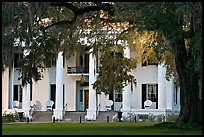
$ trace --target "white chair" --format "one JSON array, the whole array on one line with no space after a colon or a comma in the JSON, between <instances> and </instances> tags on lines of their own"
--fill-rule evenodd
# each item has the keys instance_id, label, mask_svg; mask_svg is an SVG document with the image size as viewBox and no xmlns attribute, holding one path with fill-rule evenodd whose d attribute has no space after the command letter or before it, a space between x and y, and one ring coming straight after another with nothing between
<instances>
[{"instance_id":1,"label":"white chair","mask_svg":"<svg viewBox=\"0 0 204 137\"><path fill-rule=\"evenodd\" d=\"M48 100L46 103L47 111L52 111L52 106L53 108L54 102L52 100Z\"/></svg>"},{"instance_id":2,"label":"white chair","mask_svg":"<svg viewBox=\"0 0 204 137\"><path fill-rule=\"evenodd\" d=\"M19 108L19 101L13 101L13 108Z\"/></svg>"},{"instance_id":3,"label":"white chair","mask_svg":"<svg viewBox=\"0 0 204 137\"><path fill-rule=\"evenodd\" d=\"M146 109L150 109L151 104L152 106L152 101L150 100L146 100L144 103L144 108Z\"/></svg>"},{"instance_id":4,"label":"white chair","mask_svg":"<svg viewBox=\"0 0 204 137\"><path fill-rule=\"evenodd\" d=\"M113 101L112 100L108 100L106 103L106 111L108 111L112 110L111 107L113 105Z\"/></svg>"},{"instance_id":5,"label":"white chair","mask_svg":"<svg viewBox=\"0 0 204 137\"><path fill-rule=\"evenodd\" d=\"M36 110L37 111L41 111L42 106L40 102L41 101L36 101L36 106L35 104Z\"/></svg>"}]
</instances>

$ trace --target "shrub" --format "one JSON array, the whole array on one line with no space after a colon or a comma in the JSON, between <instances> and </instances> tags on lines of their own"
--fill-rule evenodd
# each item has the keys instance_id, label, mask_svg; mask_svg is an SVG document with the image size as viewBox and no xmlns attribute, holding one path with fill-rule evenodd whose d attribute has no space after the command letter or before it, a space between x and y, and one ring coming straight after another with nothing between
<instances>
[{"instance_id":1,"label":"shrub","mask_svg":"<svg viewBox=\"0 0 204 137\"><path fill-rule=\"evenodd\" d=\"M167 122L175 122L178 117L178 115L176 114L170 114L172 115L168 115L166 119Z\"/></svg>"},{"instance_id":2,"label":"shrub","mask_svg":"<svg viewBox=\"0 0 204 137\"><path fill-rule=\"evenodd\" d=\"M141 120L146 121L148 119L149 115L147 114L138 114L139 119L143 119Z\"/></svg>"},{"instance_id":3,"label":"shrub","mask_svg":"<svg viewBox=\"0 0 204 137\"><path fill-rule=\"evenodd\" d=\"M2 118L2 122L14 122L20 119L19 118L18 112L15 111L15 113L10 112L8 115L6 112L6 110L3 114Z\"/></svg>"},{"instance_id":4,"label":"shrub","mask_svg":"<svg viewBox=\"0 0 204 137\"><path fill-rule=\"evenodd\" d=\"M158 115L155 116L157 122L158 121L163 121L164 115L162 114Z\"/></svg>"}]
</instances>

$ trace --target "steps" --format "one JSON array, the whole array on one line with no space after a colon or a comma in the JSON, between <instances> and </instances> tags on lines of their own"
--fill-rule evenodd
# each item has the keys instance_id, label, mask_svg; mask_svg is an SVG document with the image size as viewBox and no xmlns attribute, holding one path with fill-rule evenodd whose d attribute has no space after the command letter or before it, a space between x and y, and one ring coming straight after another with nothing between
<instances>
[{"instance_id":1,"label":"steps","mask_svg":"<svg viewBox=\"0 0 204 137\"><path fill-rule=\"evenodd\" d=\"M86 122L85 118L86 114L86 112L67 111L66 112L63 118L62 122L74 122L78 123L82 122ZM53 112L49 111L48 112L46 111L41 111L37 112L34 112L33 115L33 122L52 122L52 118ZM112 117L116 114L118 113L115 111L99 111L98 117L97 117L96 121L93 122L112 122L112 120L113 122Z\"/></svg>"},{"instance_id":2,"label":"steps","mask_svg":"<svg viewBox=\"0 0 204 137\"><path fill-rule=\"evenodd\" d=\"M100 111L96 120L96 122L109 122L107 121L112 122L112 120L113 122L112 117L116 114L118 113L115 111Z\"/></svg>"},{"instance_id":3,"label":"steps","mask_svg":"<svg viewBox=\"0 0 204 137\"><path fill-rule=\"evenodd\" d=\"M85 118L86 112L79 112L71 111L67 111L65 114L64 118L63 119L64 122L80 122L80 116L81 118L81 122L85 122Z\"/></svg>"},{"instance_id":4,"label":"steps","mask_svg":"<svg viewBox=\"0 0 204 137\"><path fill-rule=\"evenodd\" d=\"M38 112L34 112L33 115L33 120L31 121L36 122L52 122L52 118L53 112L51 111L36 111Z\"/></svg>"}]
</instances>

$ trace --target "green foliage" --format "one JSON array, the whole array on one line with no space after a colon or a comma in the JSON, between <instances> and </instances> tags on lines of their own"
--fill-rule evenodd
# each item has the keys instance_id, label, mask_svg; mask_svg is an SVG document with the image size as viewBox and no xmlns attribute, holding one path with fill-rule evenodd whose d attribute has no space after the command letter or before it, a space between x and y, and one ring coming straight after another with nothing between
<instances>
[{"instance_id":1,"label":"green foliage","mask_svg":"<svg viewBox=\"0 0 204 137\"><path fill-rule=\"evenodd\" d=\"M142 119L144 121L148 119L149 115L147 114L138 114L139 119Z\"/></svg>"},{"instance_id":2,"label":"green foliage","mask_svg":"<svg viewBox=\"0 0 204 137\"><path fill-rule=\"evenodd\" d=\"M114 91L121 92L122 92L124 87L129 83L133 84L137 81L136 80L130 73L129 75L130 70L136 67L136 63L134 60L130 59L124 57L123 53L120 52L115 50L111 50L111 48L110 47L108 51L106 46L106 50L104 50L102 49L100 53L101 53L100 63L101 67L96 82L93 84L93 88L95 88L98 94L102 92L106 94L108 94Z\"/></svg>"},{"instance_id":3,"label":"green foliage","mask_svg":"<svg viewBox=\"0 0 204 137\"><path fill-rule=\"evenodd\" d=\"M19 116L18 112L12 113L11 112L7 114L6 111L5 111L2 116L2 120L3 124L5 122L14 122L19 120Z\"/></svg>"},{"instance_id":4,"label":"green foliage","mask_svg":"<svg viewBox=\"0 0 204 137\"><path fill-rule=\"evenodd\" d=\"M166 121L169 122L175 122L178 117L178 114L172 114L170 115L169 115L166 117Z\"/></svg>"}]
</instances>

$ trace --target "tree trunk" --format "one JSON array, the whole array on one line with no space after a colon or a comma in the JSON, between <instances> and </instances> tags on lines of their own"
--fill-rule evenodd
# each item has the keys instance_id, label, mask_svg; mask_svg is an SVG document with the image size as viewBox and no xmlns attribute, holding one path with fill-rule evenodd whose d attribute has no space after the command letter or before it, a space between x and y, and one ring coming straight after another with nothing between
<instances>
[{"instance_id":1,"label":"tree trunk","mask_svg":"<svg viewBox=\"0 0 204 137\"><path fill-rule=\"evenodd\" d=\"M194 64L189 65L187 64L189 60L189 55L187 56L184 40L185 39L181 38L175 43L177 48L175 59L177 72L179 76L180 88L180 100L181 108L179 116L177 120L177 122L186 124L188 123L192 124L195 123L202 124L202 100L199 96L199 78L198 74L194 72L193 65Z\"/></svg>"}]
</instances>

